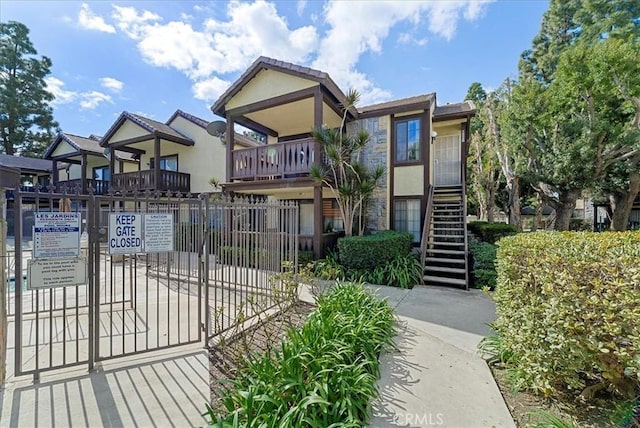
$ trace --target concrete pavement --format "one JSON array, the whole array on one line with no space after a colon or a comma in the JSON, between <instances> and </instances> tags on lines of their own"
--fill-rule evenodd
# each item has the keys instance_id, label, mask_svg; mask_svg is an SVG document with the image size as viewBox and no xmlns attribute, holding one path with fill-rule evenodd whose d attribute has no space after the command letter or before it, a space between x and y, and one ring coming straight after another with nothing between
<instances>
[{"instance_id":1,"label":"concrete pavement","mask_svg":"<svg viewBox=\"0 0 640 428\"><path fill-rule=\"evenodd\" d=\"M398 350L381 356L381 376L378 382L381 397L373 403L373 417L370 424L371 428L394 427L427 427L432 426L470 428L505 427L516 427L501 394L486 363L476 352L477 344L488 332L487 324L495 318L495 309L491 300L478 290L464 291L448 288L419 286L410 291L387 287L373 287L380 296L388 297L388 303L394 307L399 319L399 330L396 339Z\"/></svg>"}]
</instances>

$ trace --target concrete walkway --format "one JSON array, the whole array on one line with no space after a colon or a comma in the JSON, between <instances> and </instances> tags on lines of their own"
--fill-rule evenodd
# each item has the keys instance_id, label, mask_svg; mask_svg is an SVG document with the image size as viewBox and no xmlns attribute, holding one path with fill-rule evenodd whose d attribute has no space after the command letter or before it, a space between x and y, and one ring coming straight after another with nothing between
<instances>
[{"instance_id":1,"label":"concrete walkway","mask_svg":"<svg viewBox=\"0 0 640 428\"><path fill-rule=\"evenodd\" d=\"M396 340L399 350L382 356L382 369L379 384L382 398L373 403L374 415L370 427L515 427L508 410L485 362L476 353L477 342L488 332L486 324L494 319L494 307L490 299L477 291L468 292L445 288L423 287L407 290L390 287L375 287L376 293L387 298L398 314L400 327ZM208 355L201 345L188 345L182 347L103 362L98 370L87 374L86 366L42 374L40 383L34 384L31 376L10 379L4 390L0 390L0 427L86 427L204 426L206 422L201 415L209 398Z\"/></svg>"},{"instance_id":2,"label":"concrete walkway","mask_svg":"<svg viewBox=\"0 0 640 428\"><path fill-rule=\"evenodd\" d=\"M492 301L478 290L464 291L446 288L421 286L409 291L388 287L376 287L376 292L381 296L387 297L389 304L394 306L399 319L399 331L396 340L398 351L383 355L381 361L381 377L378 382L381 397L373 403L373 416L370 427L427 427L431 426L472 428L503 427L516 427L486 362L477 354L477 344L488 332L487 324L495 318L495 309Z\"/></svg>"}]
</instances>

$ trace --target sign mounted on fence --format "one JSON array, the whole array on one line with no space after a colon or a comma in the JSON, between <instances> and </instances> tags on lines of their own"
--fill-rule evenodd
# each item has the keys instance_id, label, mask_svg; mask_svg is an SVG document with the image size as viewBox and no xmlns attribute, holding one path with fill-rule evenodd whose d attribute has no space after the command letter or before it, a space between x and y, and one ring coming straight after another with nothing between
<instances>
[{"instance_id":1,"label":"sign mounted on fence","mask_svg":"<svg viewBox=\"0 0 640 428\"><path fill-rule=\"evenodd\" d=\"M34 218L34 237L33 257L37 259L45 259L78 257L80 253L81 220L80 213L74 212L37 212Z\"/></svg>"},{"instance_id":2,"label":"sign mounted on fence","mask_svg":"<svg viewBox=\"0 0 640 428\"><path fill-rule=\"evenodd\" d=\"M173 213L166 213L162 214L144 214L144 253L151 253L168 252L173 251L174 247Z\"/></svg>"},{"instance_id":3,"label":"sign mounted on fence","mask_svg":"<svg viewBox=\"0 0 640 428\"><path fill-rule=\"evenodd\" d=\"M34 259L28 260L27 281L27 290L39 289L68 286L83 285L87 283L87 266L86 261L82 258L79 257L70 259Z\"/></svg>"},{"instance_id":4,"label":"sign mounted on fence","mask_svg":"<svg viewBox=\"0 0 640 428\"><path fill-rule=\"evenodd\" d=\"M109 238L108 242L110 254L124 254L139 253L143 252L142 239L142 215L138 213L111 213L109 220Z\"/></svg>"},{"instance_id":5,"label":"sign mounted on fence","mask_svg":"<svg viewBox=\"0 0 640 428\"><path fill-rule=\"evenodd\" d=\"M169 213L155 213L151 214L131 213L111 213L109 224L109 254L116 254L151 253L169 252L174 250L174 233L173 214Z\"/></svg>"}]
</instances>

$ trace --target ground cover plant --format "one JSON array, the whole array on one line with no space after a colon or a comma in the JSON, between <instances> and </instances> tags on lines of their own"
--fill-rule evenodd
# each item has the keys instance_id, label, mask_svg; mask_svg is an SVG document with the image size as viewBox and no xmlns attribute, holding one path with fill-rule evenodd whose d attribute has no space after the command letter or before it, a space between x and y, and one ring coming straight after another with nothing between
<instances>
[{"instance_id":1,"label":"ground cover plant","mask_svg":"<svg viewBox=\"0 0 640 428\"><path fill-rule=\"evenodd\" d=\"M396 286L402 288L410 288L422 282L422 268L416 256L411 254L407 255L397 255L392 259L383 265L379 265L373 268L367 269L350 269L341 264L339 257L336 253L329 253L325 259L318 260L315 264L314 271L315 276L321 279L328 280L341 280L371 283L369 284Z\"/></svg>"},{"instance_id":2,"label":"ground cover plant","mask_svg":"<svg viewBox=\"0 0 640 428\"><path fill-rule=\"evenodd\" d=\"M250 356L232 384L233 388L223 397L224 413L218 415L209 407L210 425L222 427L295 427L299 426L332 427L359 427L367 424L369 412L369 400L377 395L376 384L379 368L378 358L381 351L392 345L393 330L393 311L387 304L364 290L362 286L352 283L339 283L327 294L318 298L317 307L300 330L289 330L287 337L273 353Z\"/></svg>"},{"instance_id":3,"label":"ground cover plant","mask_svg":"<svg viewBox=\"0 0 640 428\"><path fill-rule=\"evenodd\" d=\"M600 409L601 423L619 425L621 415L629 414L640 391L640 293L638 288L640 281L640 233L539 232L503 238L498 249L498 279L495 295L497 318L493 326L498 335L484 341L485 350L491 351L506 368L512 387L533 392L540 396L560 401L578 412L586 407ZM604 411L613 408L624 409L618 412Z\"/></svg>"}]
</instances>

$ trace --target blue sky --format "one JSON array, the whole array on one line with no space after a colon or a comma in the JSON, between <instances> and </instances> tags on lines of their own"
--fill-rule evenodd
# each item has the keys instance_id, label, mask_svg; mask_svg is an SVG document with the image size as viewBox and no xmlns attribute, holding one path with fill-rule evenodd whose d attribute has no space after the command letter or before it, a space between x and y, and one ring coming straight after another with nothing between
<instances>
[{"instance_id":1,"label":"blue sky","mask_svg":"<svg viewBox=\"0 0 640 428\"><path fill-rule=\"evenodd\" d=\"M123 109L165 122L178 107L207 120L215 119L208 107L260 54L313 67L328 72L343 90L354 87L361 91L363 105L436 91L439 104L462 101L470 84L477 80L488 88L495 88L507 77L516 77L519 54L531 45L548 4L547 0L451 1L317 1L247 2L147 1L129 2L23 1L1 0L0 21L18 20L31 28L30 37L39 54L49 56L54 64L47 84L56 97L53 112L63 131L82 135L104 134Z\"/></svg>"}]
</instances>

